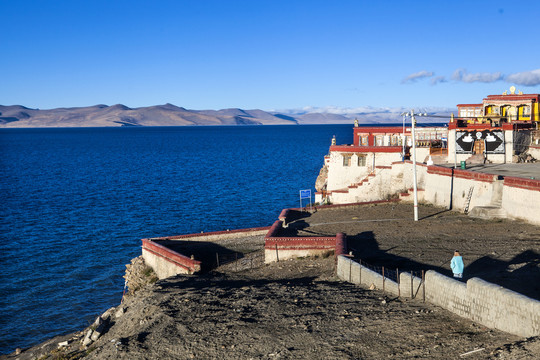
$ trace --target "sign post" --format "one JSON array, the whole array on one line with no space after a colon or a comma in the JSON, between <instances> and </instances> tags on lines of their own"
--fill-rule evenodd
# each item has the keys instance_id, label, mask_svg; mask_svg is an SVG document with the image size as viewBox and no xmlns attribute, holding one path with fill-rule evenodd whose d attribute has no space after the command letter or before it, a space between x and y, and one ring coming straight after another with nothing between
<instances>
[{"instance_id":1,"label":"sign post","mask_svg":"<svg viewBox=\"0 0 540 360\"><path fill-rule=\"evenodd\" d=\"M311 190L309 189L305 190L300 190L300 207L302 210L302 199L309 199L310 210L311 212Z\"/></svg>"}]
</instances>

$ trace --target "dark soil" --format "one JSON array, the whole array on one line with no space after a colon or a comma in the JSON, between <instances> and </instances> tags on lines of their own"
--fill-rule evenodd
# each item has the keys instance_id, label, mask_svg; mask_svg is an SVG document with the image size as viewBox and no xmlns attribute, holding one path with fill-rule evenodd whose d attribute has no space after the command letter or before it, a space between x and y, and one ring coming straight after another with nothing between
<instances>
[{"instance_id":1,"label":"dark soil","mask_svg":"<svg viewBox=\"0 0 540 360\"><path fill-rule=\"evenodd\" d=\"M333 257L290 260L266 265L262 264L264 239L260 236L218 243L234 252L244 251L244 257L202 275L173 277L148 286L125 300L117 309L126 310L121 317L113 316L111 328L87 349L82 348L79 341L84 333L72 335L70 344L60 350L46 352L38 346L23 352L19 357L24 358L155 359L406 359L414 358L435 359L535 359L540 352L540 338L524 339L485 327L417 299L396 298L377 290L371 290L341 281L335 276L335 261ZM388 204L373 206L321 210L290 225L289 231L304 235L334 235L338 232L346 232L352 244L354 255L370 263L405 269L434 269L448 274L448 262L455 248L461 250L466 262L468 276L491 276L491 280L503 281L505 276L519 280L522 273L537 279L540 228L519 222L478 220L432 207L420 207L420 222L412 222L412 205Z\"/></svg>"},{"instance_id":2,"label":"dark soil","mask_svg":"<svg viewBox=\"0 0 540 360\"><path fill-rule=\"evenodd\" d=\"M460 213L430 206L419 206L419 222L413 222L413 205L405 203L379 204L320 210L312 214L305 213L289 225L288 231L289 235L308 236L333 236L340 231L346 233L350 249L357 260L361 259L363 263L404 271L434 270L445 275L451 276L449 264L455 250L459 250L465 263L464 281L472 277L478 277L490 282L495 283L533 298L540 300L540 227L519 221L503 220L484 220L472 218Z\"/></svg>"}]
</instances>

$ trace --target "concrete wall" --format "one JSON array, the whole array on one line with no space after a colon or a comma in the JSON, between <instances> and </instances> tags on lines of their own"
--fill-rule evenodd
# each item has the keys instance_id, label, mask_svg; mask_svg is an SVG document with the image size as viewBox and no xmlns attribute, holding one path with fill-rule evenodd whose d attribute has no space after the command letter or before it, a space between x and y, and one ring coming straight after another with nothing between
<instances>
[{"instance_id":1,"label":"concrete wall","mask_svg":"<svg viewBox=\"0 0 540 360\"><path fill-rule=\"evenodd\" d=\"M283 226L282 220L277 220L272 226L265 238L265 263L269 263L273 262L302 257L317 256L326 256L335 252L337 244L343 240L343 234L339 234L334 237L285 237L279 236Z\"/></svg>"},{"instance_id":2,"label":"concrete wall","mask_svg":"<svg viewBox=\"0 0 540 360\"><path fill-rule=\"evenodd\" d=\"M493 183L497 180L497 175L484 174L463 170L446 168L435 166L431 166L427 168L424 200L435 205L449 208L452 204L452 209L463 210L466 205L468 195L471 188L473 192L469 207L490 205L492 200L493 192Z\"/></svg>"},{"instance_id":3,"label":"concrete wall","mask_svg":"<svg viewBox=\"0 0 540 360\"><path fill-rule=\"evenodd\" d=\"M410 298L423 297L423 291L421 278L412 275L404 272L400 273L399 284L391 280L351 259L346 256L338 256L337 269L337 274L340 279L356 284L360 284L380 290L399 296Z\"/></svg>"},{"instance_id":4,"label":"concrete wall","mask_svg":"<svg viewBox=\"0 0 540 360\"><path fill-rule=\"evenodd\" d=\"M213 232L204 233L204 232L193 234L189 234L172 236L152 238L152 240L179 240L202 241L207 241L209 242L221 240L238 238L240 236L250 236L266 234L271 227L258 227L256 228L252 228L229 230Z\"/></svg>"},{"instance_id":5,"label":"concrete wall","mask_svg":"<svg viewBox=\"0 0 540 360\"><path fill-rule=\"evenodd\" d=\"M532 157L538 161L540 161L540 146L536 144L529 147L528 152ZM536 139L536 141L539 141L540 139Z\"/></svg>"},{"instance_id":6,"label":"concrete wall","mask_svg":"<svg viewBox=\"0 0 540 360\"><path fill-rule=\"evenodd\" d=\"M534 179L527 179L512 177L505 177L502 198L502 207L510 218L519 219L527 221L535 224L540 225L540 180Z\"/></svg>"},{"instance_id":7,"label":"concrete wall","mask_svg":"<svg viewBox=\"0 0 540 360\"><path fill-rule=\"evenodd\" d=\"M152 241L151 239L142 239L142 255L146 264L152 268L160 280L172 276L180 274L191 274L200 271L201 267L201 262L190 258L184 255L180 254Z\"/></svg>"},{"instance_id":8,"label":"concrete wall","mask_svg":"<svg viewBox=\"0 0 540 360\"><path fill-rule=\"evenodd\" d=\"M497 329L520 336L527 337L540 335L540 302L517 293L477 278L473 278L464 283L445 276L431 270L425 273L425 299L430 302L463 317L482 324L488 327ZM383 290L383 276L362 266L358 263L345 256L339 256L337 264L337 274L340 279L354 283L369 286L373 285L378 289ZM385 291L400 296L411 297L411 274L401 273L399 287L396 282L386 279L384 283ZM412 290L416 298L424 295L424 288L419 278L412 276Z\"/></svg>"},{"instance_id":9,"label":"concrete wall","mask_svg":"<svg viewBox=\"0 0 540 360\"><path fill-rule=\"evenodd\" d=\"M464 170L421 164L417 164L416 168L418 189L423 190L419 199L425 202L459 211L463 211L467 204L467 199L471 186L473 190L469 210L479 206L499 207L501 211L498 216L506 216L511 218L524 220L536 224L540 223L540 179L528 179L505 176L502 188L497 175L488 174ZM413 166L410 161L400 162L394 162L389 166L377 166L374 173L365 178L361 183L338 191L329 192L329 198L332 204L348 204L375 201L387 199L406 191L412 194L413 182ZM412 196L405 198L412 201ZM319 193L319 202L321 197Z\"/></svg>"},{"instance_id":10,"label":"concrete wall","mask_svg":"<svg viewBox=\"0 0 540 360\"><path fill-rule=\"evenodd\" d=\"M328 170L327 190L330 191L344 189L351 185L357 184L374 171L376 166L389 164L393 162L401 160L401 156L399 152L368 152L364 153L354 152L352 148L350 151L331 151L328 166L329 172ZM343 166L343 154L352 154L351 162L350 166ZM366 155L366 166L358 166L358 156L362 155Z\"/></svg>"},{"instance_id":11,"label":"concrete wall","mask_svg":"<svg viewBox=\"0 0 540 360\"><path fill-rule=\"evenodd\" d=\"M260 228L255 228L205 233L193 234L146 239L142 239L142 255L147 265L151 267L157 275L159 279L162 279L180 274L192 274L201 271L201 262L184 255L176 252L158 243L160 240L197 241L211 242L220 240L266 234L271 227L262 227Z\"/></svg>"}]
</instances>

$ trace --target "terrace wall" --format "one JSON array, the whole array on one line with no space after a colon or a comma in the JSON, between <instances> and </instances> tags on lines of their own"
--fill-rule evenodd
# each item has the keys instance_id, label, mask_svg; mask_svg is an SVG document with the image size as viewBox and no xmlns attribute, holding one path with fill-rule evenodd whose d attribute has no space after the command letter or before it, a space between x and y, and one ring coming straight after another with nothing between
<instances>
[{"instance_id":1,"label":"terrace wall","mask_svg":"<svg viewBox=\"0 0 540 360\"><path fill-rule=\"evenodd\" d=\"M406 297L411 297L411 288L414 296L421 294L425 296L425 300L463 317L482 324L488 327L497 329L520 336L527 337L540 335L540 302L515 292L477 278L470 279L465 283L445 276L431 270L427 271L425 275L425 285L419 277L413 277L411 286L411 274L403 273L399 275L399 285L390 279L383 279L382 275L365 267L345 256L338 256L337 269L337 274L340 279L356 284L367 286L374 286L378 289L383 289L383 280L385 291Z\"/></svg>"},{"instance_id":2,"label":"terrace wall","mask_svg":"<svg viewBox=\"0 0 540 360\"><path fill-rule=\"evenodd\" d=\"M284 260L302 257L315 256L326 256L335 252L337 243L341 244L344 240L344 235L342 234L335 237L284 237L279 235L283 227L284 220L278 220L273 224L265 238L265 263L269 263Z\"/></svg>"},{"instance_id":3,"label":"terrace wall","mask_svg":"<svg viewBox=\"0 0 540 360\"><path fill-rule=\"evenodd\" d=\"M180 274L192 274L200 271L202 263L185 255L172 250L169 248L158 243L163 240L182 241L192 241L211 242L234 238L266 234L270 227L262 227L256 228L233 230L205 233L174 236L153 238L149 239L142 239L142 254L145 261L148 266L152 267L159 279L162 279Z\"/></svg>"},{"instance_id":4,"label":"terrace wall","mask_svg":"<svg viewBox=\"0 0 540 360\"><path fill-rule=\"evenodd\" d=\"M487 206L500 208L504 216L515 219L520 219L535 224L540 224L540 180L505 176L503 181L496 175L438 166L428 166L418 163L416 168L418 189L423 190L422 201L454 210L463 211L467 205L467 200L470 189L472 188L472 196L469 204L469 209L479 206ZM330 197L333 204L343 204L386 199L405 191L410 191L413 186L413 164L409 161L392 163L391 166L378 166L375 173L366 178L361 184L337 191L331 191ZM322 201L320 193L317 200Z\"/></svg>"}]
</instances>

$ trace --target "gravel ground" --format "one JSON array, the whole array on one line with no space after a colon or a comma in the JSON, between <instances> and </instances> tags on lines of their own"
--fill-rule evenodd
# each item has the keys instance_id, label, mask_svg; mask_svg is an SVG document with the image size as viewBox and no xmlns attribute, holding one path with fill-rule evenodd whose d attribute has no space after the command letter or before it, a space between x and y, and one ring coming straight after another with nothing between
<instances>
[{"instance_id":1,"label":"gravel ground","mask_svg":"<svg viewBox=\"0 0 540 360\"><path fill-rule=\"evenodd\" d=\"M178 276L157 282L128 297L115 311L123 316L113 316L108 330L86 350L79 343L85 332L64 337L71 343L60 350L50 351L61 339L52 340L49 349L43 344L23 352L18 358L105 359L406 359L414 358L437 359L461 358L472 359L535 359L540 352L540 337L525 339L487 328L422 301L391 297L377 290L370 290L340 281L335 275L334 257L297 259L264 265L262 261L264 237L253 237L248 240L228 241L219 244L234 252L242 250L246 255L237 262L231 262L203 275L193 276ZM405 204L387 204L382 205L320 210L308 217L298 218L289 228L289 232L304 235L346 233L357 257L374 264L415 269L433 269L448 273L448 262L454 249L460 249L465 259L468 276L482 275L503 282L518 279L525 274L537 280L540 228L519 222L478 220L434 207L420 207L420 222L412 222L412 206Z\"/></svg>"},{"instance_id":2,"label":"gravel ground","mask_svg":"<svg viewBox=\"0 0 540 360\"><path fill-rule=\"evenodd\" d=\"M378 204L320 210L312 214L298 214L298 219L289 225L289 234L300 236L333 236L340 231L346 233L350 247L355 257L366 263L391 269L398 268L402 271L436 270L440 273L451 276L449 264L455 250L459 250L464 260L465 265L464 280L473 277L479 277L487 281L495 283L533 298L540 300L540 227L519 221L503 220L485 220L472 218L460 213L430 206L419 206L419 222L413 222L413 205L405 203L386 203Z\"/></svg>"}]
</instances>

